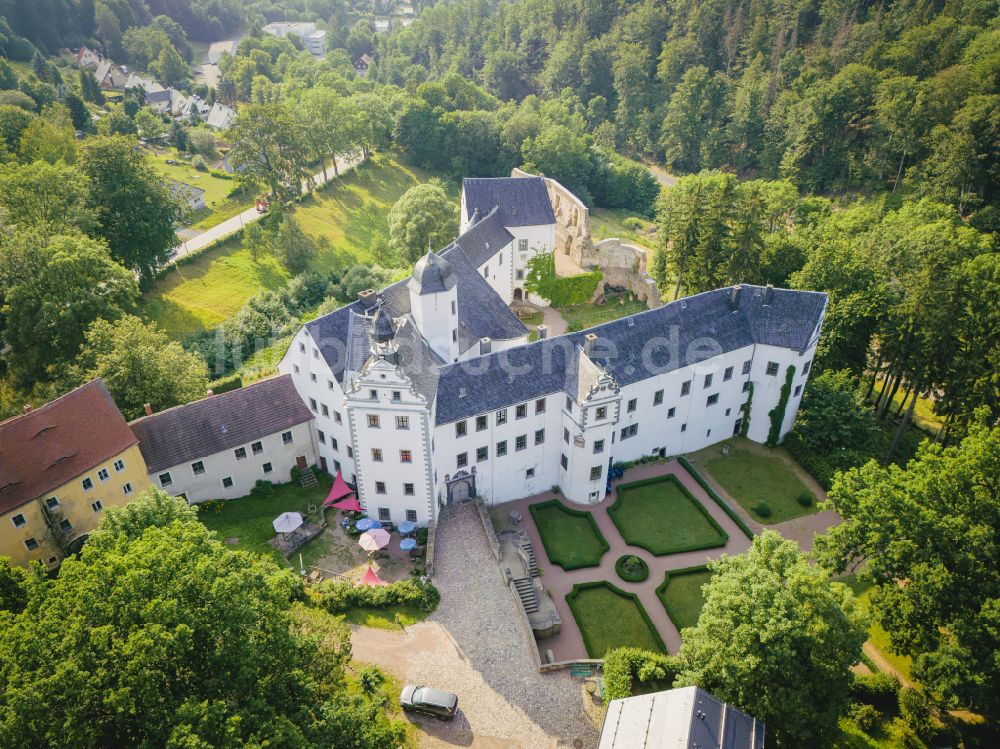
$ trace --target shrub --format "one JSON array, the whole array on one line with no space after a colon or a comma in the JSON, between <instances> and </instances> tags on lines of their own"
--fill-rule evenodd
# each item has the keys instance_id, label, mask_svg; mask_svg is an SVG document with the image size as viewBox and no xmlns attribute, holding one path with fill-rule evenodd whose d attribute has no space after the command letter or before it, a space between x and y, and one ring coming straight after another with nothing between
<instances>
[{"instance_id":1,"label":"shrub","mask_svg":"<svg viewBox=\"0 0 1000 749\"><path fill-rule=\"evenodd\" d=\"M761 502L752 507L755 514L762 518L767 518L772 515L772 511L769 505L765 502Z\"/></svg>"},{"instance_id":2,"label":"shrub","mask_svg":"<svg viewBox=\"0 0 1000 749\"><path fill-rule=\"evenodd\" d=\"M274 486L273 482L261 479L258 479L251 490L250 495L256 497L268 497L274 495Z\"/></svg>"},{"instance_id":3,"label":"shrub","mask_svg":"<svg viewBox=\"0 0 1000 749\"><path fill-rule=\"evenodd\" d=\"M198 155L193 158L192 163L193 168L199 171L206 172L208 171L208 166L205 161L205 159L200 155Z\"/></svg>"},{"instance_id":4,"label":"shrub","mask_svg":"<svg viewBox=\"0 0 1000 749\"><path fill-rule=\"evenodd\" d=\"M373 694L385 683L385 678L381 671L375 666L365 666L359 673L359 681L362 691L369 695Z\"/></svg>"},{"instance_id":5,"label":"shrub","mask_svg":"<svg viewBox=\"0 0 1000 749\"><path fill-rule=\"evenodd\" d=\"M430 611L436 607L441 597L434 585L410 580L402 580L380 587L357 586L352 583L342 581L322 583L319 587L323 605L332 613L341 613L353 607L372 608L386 608L397 605L407 606Z\"/></svg>"},{"instance_id":6,"label":"shrub","mask_svg":"<svg viewBox=\"0 0 1000 749\"><path fill-rule=\"evenodd\" d=\"M640 582L648 578L649 572L648 564L638 556L632 555L623 555L616 561L615 568L618 575L621 579L631 582Z\"/></svg>"},{"instance_id":7,"label":"shrub","mask_svg":"<svg viewBox=\"0 0 1000 749\"><path fill-rule=\"evenodd\" d=\"M418 527L415 532L415 538L418 544L425 547L428 541L429 532L427 527Z\"/></svg>"},{"instance_id":8,"label":"shrub","mask_svg":"<svg viewBox=\"0 0 1000 749\"><path fill-rule=\"evenodd\" d=\"M646 230L648 223L639 217L629 216L622 220L623 227L631 231L642 232Z\"/></svg>"},{"instance_id":9,"label":"shrub","mask_svg":"<svg viewBox=\"0 0 1000 749\"><path fill-rule=\"evenodd\" d=\"M900 721L919 738L926 739L932 735L934 728L929 712L926 697L920 692L911 688L902 688L898 694L898 702L900 713Z\"/></svg>"},{"instance_id":10,"label":"shrub","mask_svg":"<svg viewBox=\"0 0 1000 749\"><path fill-rule=\"evenodd\" d=\"M677 657L633 647L609 649L604 658L605 702L631 696L634 683L661 686L668 689L681 669Z\"/></svg>"},{"instance_id":11,"label":"shrub","mask_svg":"<svg viewBox=\"0 0 1000 749\"><path fill-rule=\"evenodd\" d=\"M882 714L872 705L863 703L853 703L848 709L848 717L855 722L864 733L869 734L873 732L881 722L883 718Z\"/></svg>"},{"instance_id":12,"label":"shrub","mask_svg":"<svg viewBox=\"0 0 1000 749\"><path fill-rule=\"evenodd\" d=\"M216 395L228 392L243 387L242 377L238 374L234 373L209 382L208 387Z\"/></svg>"},{"instance_id":13,"label":"shrub","mask_svg":"<svg viewBox=\"0 0 1000 749\"><path fill-rule=\"evenodd\" d=\"M804 491L797 496L796 500L800 505L804 507L808 507L812 505L814 500L813 496L809 491Z\"/></svg>"},{"instance_id":14,"label":"shrub","mask_svg":"<svg viewBox=\"0 0 1000 749\"><path fill-rule=\"evenodd\" d=\"M850 688L851 697L853 701L871 705L886 713L893 714L899 709L899 696L900 684L896 677L880 672L876 673L855 675Z\"/></svg>"}]
</instances>

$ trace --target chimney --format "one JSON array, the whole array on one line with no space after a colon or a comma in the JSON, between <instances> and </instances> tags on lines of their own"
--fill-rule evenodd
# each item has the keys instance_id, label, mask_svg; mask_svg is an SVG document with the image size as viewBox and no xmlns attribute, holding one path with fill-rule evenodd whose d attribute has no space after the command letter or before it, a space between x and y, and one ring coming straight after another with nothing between
<instances>
[{"instance_id":1,"label":"chimney","mask_svg":"<svg viewBox=\"0 0 1000 749\"><path fill-rule=\"evenodd\" d=\"M732 289L730 294L729 303L730 309L733 311L737 311L739 307L739 302L742 289L741 285L737 284Z\"/></svg>"},{"instance_id":2,"label":"chimney","mask_svg":"<svg viewBox=\"0 0 1000 749\"><path fill-rule=\"evenodd\" d=\"M583 349L586 356L590 357L594 347L597 341L597 334L590 333L585 336Z\"/></svg>"},{"instance_id":3,"label":"chimney","mask_svg":"<svg viewBox=\"0 0 1000 749\"><path fill-rule=\"evenodd\" d=\"M206 390L206 397L211 397L214 395L214 391L210 388Z\"/></svg>"},{"instance_id":4,"label":"chimney","mask_svg":"<svg viewBox=\"0 0 1000 749\"><path fill-rule=\"evenodd\" d=\"M548 326L543 324L536 327L538 338L540 340L548 338Z\"/></svg>"},{"instance_id":5,"label":"chimney","mask_svg":"<svg viewBox=\"0 0 1000 749\"><path fill-rule=\"evenodd\" d=\"M372 289L367 289L358 293L358 298L361 303L363 308L366 310L373 308L377 301L377 293Z\"/></svg>"},{"instance_id":6,"label":"chimney","mask_svg":"<svg viewBox=\"0 0 1000 749\"><path fill-rule=\"evenodd\" d=\"M763 295L763 304L768 305L771 301L773 294L773 284L768 284L764 290Z\"/></svg>"},{"instance_id":7,"label":"chimney","mask_svg":"<svg viewBox=\"0 0 1000 749\"><path fill-rule=\"evenodd\" d=\"M491 353L491 344L492 342L490 337L482 337L480 340L480 355L485 355Z\"/></svg>"},{"instance_id":8,"label":"chimney","mask_svg":"<svg viewBox=\"0 0 1000 749\"><path fill-rule=\"evenodd\" d=\"M28 414L28 413L32 412L33 408L31 404L25 404L23 408L23 413Z\"/></svg>"},{"instance_id":9,"label":"chimney","mask_svg":"<svg viewBox=\"0 0 1000 749\"><path fill-rule=\"evenodd\" d=\"M153 411L150 403L145 403L143 407L144 407L145 412L146 416L151 416L153 413Z\"/></svg>"}]
</instances>

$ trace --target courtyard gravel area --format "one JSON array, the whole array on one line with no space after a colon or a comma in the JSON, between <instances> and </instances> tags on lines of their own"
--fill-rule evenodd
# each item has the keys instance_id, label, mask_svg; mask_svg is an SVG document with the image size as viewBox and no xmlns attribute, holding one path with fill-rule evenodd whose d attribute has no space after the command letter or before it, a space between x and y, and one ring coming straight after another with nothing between
<instances>
[{"instance_id":1,"label":"courtyard gravel area","mask_svg":"<svg viewBox=\"0 0 1000 749\"><path fill-rule=\"evenodd\" d=\"M540 674L520 624L516 603L491 552L475 505L467 502L447 508L440 517L435 538L435 582L441 593L440 607L426 620L399 632L352 626L352 642L355 659L383 667L401 681L429 685L455 692L459 697L460 713L453 722L443 723L424 716L407 716L421 728L421 747L463 746L532 749L550 747L596 747L602 710L585 691L582 680L572 678L567 670Z\"/></svg>"}]
</instances>

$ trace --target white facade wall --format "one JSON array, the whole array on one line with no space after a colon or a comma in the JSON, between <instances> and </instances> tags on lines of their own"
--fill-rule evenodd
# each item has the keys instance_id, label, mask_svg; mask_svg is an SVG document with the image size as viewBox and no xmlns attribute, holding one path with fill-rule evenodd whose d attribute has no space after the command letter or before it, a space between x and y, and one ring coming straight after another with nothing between
<instances>
[{"instance_id":1,"label":"white facade wall","mask_svg":"<svg viewBox=\"0 0 1000 749\"><path fill-rule=\"evenodd\" d=\"M347 482L355 483L356 471L343 391L305 326L296 335L278 367L279 372L291 375L294 386L305 404L312 409L312 402L317 403L314 410L317 439L317 461L321 467L333 474L340 470Z\"/></svg>"},{"instance_id":2,"label":"white facade wall","mask_svg":"<svg viewBox=\"0 0 1000 749\"><path fill-rule=\"evenodd\" d=\"M421 294L408 286L411 314L418 330L434 351L446 362L455 362L459 357L457 283L451 289L436 293Z\"/></svg>"},{"instance_id":3,"label":"white facade wall","mask_svg":"<svg viewBox=\"0 0 1000 749\"><path fill-rule=\"evenodd\" d=\"M435 519L436 505L434 499L431 454L431 409L425 398L412 390L408 379L393 362L378 358L358 374L347 394L347 414L356 460L358 498L369 516L398 523L408 519L423 525Z\"/></svg>"},{"instance_id":4,"label":"white facade wall","mask_svg":"<svg viewBox=\"0 0 1000 749\"><path fill-rule=\"evenodd\" d=\"M247 496L259 479L282 484L291 480L291 471L299 457L304 457L307 465L316 464L317 458L313 422L309 421L236 447L152 473L149 478L153 484L176 496L183 495L191 504L216 499L232 499ZM282 436L284 431L292 432L292 441L286 445ZM262 451L255 455L251 445L259 440ZM235 456L237 448L245 449L246 457L240 459ZM196 475L194 467L195 462L201 462L204 471ZM232 479L232 485L226 488L222 481L227 478ZM167 472L170 476L170 482L166 483L162 480ZM270 464L271 471L264 472L265 464Z\"/></svg>"},{"instance_id":5,"label":"white facade wall","mask_svg":"<svg viewBox=\"0 0 1000 749\"><path fill-rule=\"evenodd\" d=\"M754 361L752 378L754 382L754 391L752 405L753 415L747 436L753 440L764 444L767 440L771 425L769 413L779 402L781 389L785 382L788 366L794 366L795 370L779 438L784 438L794 423L815 353L815 343L802 354L785 348L763 345L758 345ZM768 363L778 363L777 373L773 375L768 375Z\"/></svg>"}]
</instances>

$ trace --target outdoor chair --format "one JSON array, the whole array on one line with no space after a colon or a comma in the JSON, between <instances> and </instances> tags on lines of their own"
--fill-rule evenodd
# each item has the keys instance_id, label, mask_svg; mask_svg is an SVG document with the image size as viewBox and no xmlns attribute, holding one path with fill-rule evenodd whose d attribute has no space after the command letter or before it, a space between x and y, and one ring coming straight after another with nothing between
<instances>
[{"instance_id":1,"label":"outdoor chair","mask_svg":"<svg viewBox=\"0 0 1000 749\"><path fill-rule=\"evenodd\" d=\"M410 550L409 555L411 559L418 559L423 557L424 551L424 547L418 546Z\"/></svg>"},{"instance_id":2,"label":"outdoor chair","mask_svg":"<svg viewBox=\"0 0 1000 749\"><path fill-rule=\"evenodd\" d=\"M515 525L519 524L523 518L522 513L516 510L512 510L510 513L510 522Z\"/></svg>"}]
</instances>

